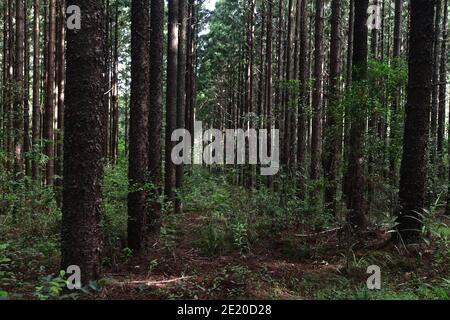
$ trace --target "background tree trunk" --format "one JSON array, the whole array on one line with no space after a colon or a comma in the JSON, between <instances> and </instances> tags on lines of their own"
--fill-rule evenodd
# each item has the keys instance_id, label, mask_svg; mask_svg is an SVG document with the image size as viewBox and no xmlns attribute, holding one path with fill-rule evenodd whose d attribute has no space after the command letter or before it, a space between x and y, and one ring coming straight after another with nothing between
<instances>
[{"instance_id":1,"label":"background tree trunk","mask_svg":"<svg viewBox=\"0 0 450 320\"><path fill-rule=\"evenodd\" d=\"M167 71L166 110L166 122L165 161L165 196L168 201L175 205L175 193L174 189L176 185L176 170L171 158L171 154L174 144L171 140L172 133L176 129L177 119L177 88L178 56L178 39L179 33L178 20L179 0L174 0L169 2L169 6L168 27L169 31L168 36Z\"/></svg>"},{"instance_id":2,"label":"background tree trunk","mask_svg":"<svg viewBox=\"0 0 450 320\"><path fill-rule=\"evenodd\" d=\"M358 96L358 103L352 106L351 114L349 114L351 120L349 153L347 173L346 180L347 178L347 209L349 210L347 219L352 228L356 230L361 230L365 228L367 223L365 213L364 193L365 189L364 174L364 158L363 149L364 133L366 125L366 107L367 91L365 81L368 75L368 28L367 23L368 15L367 13L369 0L359 0L355 2L354 38L353 57L353 68L352 77L354 94Z\"/></svg>"},{"instance_id":3,"label":"background tree trunk","mask_svg":"<svg viewBox=\"0 0 450 320\"><path fill-rule=\"evenodd\" d=\"M327 180L327 184L325 192L325 204L326 208L336 215L338 202L337 198L338 176L338 171L340 167L340 157L342 150L342 113L340 97L341 75L341 38L342 0L333 0L331 4L332 8L331 23L330 67L329 103L327 111L326 135L324 161L324 166L325 176Z\"/></svg>"},{"instance_id":4,"label":"background tree trunk","mask_svg":"<svg viewBox=\"0 0 450 320\"><path fill-rule=\"evenodd\" d=\"M324 54L323 50L324 26L324 0L316 0L314 48L314 65L312 105L313 111L311 146L311 179L313 183L317 183L321 175L322 135L322 115L323 99L322 95L323 87L323 58ZM311 195L317 195L312 198L318 199L317 194L318 188L315 188Z\"/></svg>"},{"instance_id":5,"label":"background tree trunk","mask_svg":"<svg viewBox=\"0 0 450 320\"><path fill-rule=\"evenodd\" d=\"M47 74L46 87L46 100L44 118L44 123L43 136L45 143L45 154L48 158L46 166L46 178L45 182L47 186L52 186L54 183L54 115L55 89L55 46L56 24L56 0L50 0L49 11L48 38L48 49L46 69Z\"/></svg>"},{"instance_id":6,"label":"background tree trunk","mask_svg":"<svg viewBox=\"0 0 450 320\"><path fill-rule=\"evenodd\" d=\"M161 145L161 127L163 108L163 62L164 20L164 0L151 0L151 7L150 58L150 99L149 122L149 167L150 181L153 185L154 191L149 195L150 201L150 212L151 224L154 225L160 217L161 210L159 202L159 196L161 193L161 154L162 150Z\"/></svg>"}]
</instances>

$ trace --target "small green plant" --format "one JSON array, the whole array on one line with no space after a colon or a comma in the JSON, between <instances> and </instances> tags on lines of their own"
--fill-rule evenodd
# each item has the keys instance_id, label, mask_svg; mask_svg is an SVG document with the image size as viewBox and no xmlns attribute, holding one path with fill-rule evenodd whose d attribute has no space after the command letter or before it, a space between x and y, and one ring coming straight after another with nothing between
<instances>
[{"instance_id":1,"label":"small green plant","mask_svg":"<svg viewBox=\"0 0 450 320\"><path fill-rule=\"evenodd\" d=\"M159 265L159 263L157 259L155 259L151 261L148 267L148 272L150 273L154 271Z\"/></svg>"},{"instance_id":2,"label":"small green plant","mask_svg":"<svg viewBox=\"0 0 450 320\"><path fill-rule=\"evenodd\" d=\"M246 223L237 222L231 225L231 229L233 240L233 244L238 248L241 255L244 255L250 251L250 247L248 237L248 229Z\"/></svg>"},{"instance_id":3,"label":"small green plant","mask_svg":"<svg viewBox=\"0 0 450 320\"><path fill-rule=\"evenodd\" d=\"M126 261L127 261L131 258L133 257L133 250L127 247L122 250L122 253L125 260Z\"/></svg>"},{"instance_id":4,"label":"small green plant","mask_svg":"<svg viewBox=\"0 0 450 320\"><path fill-rule=\"evenodd\" d=\"M8 300L9 296L8 292L4 291L0 291L0 301L3 300Z\"/></svg>"},{"instance_id":5,"label":"small green plant","mask_svg":"<svg viewBox=\"0 0 450 320\"><path fill-rule=\"evenodd\" d=\"M67 285L67 281L65 277L66 273L62 269L57 277L51 275L41 278L41 284L35 288L35 296L40 300L59 299Z\"/></svg>"}]
</instances>

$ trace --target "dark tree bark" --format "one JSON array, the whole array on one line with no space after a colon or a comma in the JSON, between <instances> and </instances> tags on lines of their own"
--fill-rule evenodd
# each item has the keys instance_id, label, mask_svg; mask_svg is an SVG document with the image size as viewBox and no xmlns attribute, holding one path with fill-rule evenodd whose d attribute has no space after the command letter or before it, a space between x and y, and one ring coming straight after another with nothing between
<instances>
[{"instance_id":1,"label":"dark tree bark","mask_svg":"<svg viewBox=\"0 0 450 320\"><path fill-rule=\"evenodd\" d=\"M442 7L442 0L435 0L436 11L435 14L435 30L433 48L434 48L433 69L433 82L431 114L431 123L430 127L431 133L431 159L432 163L436 164L437 158L437 135L438 121L439 99L439 78L441 47L441 41L440 37L441 33Z\"/></svg>"},{"instance_id":2,"label":"dark tree bark","mask_svg":"<svg viewBox=\"0 0 450 320\"><path fill-rule=\"evenodd\" d=\"M161 128L163 108L163 62L164 20L164 0L151 0L151 7L150 58L150 99L149 122L149 169L150 181L153 185L155 191L149 195L150 199L150 213L151 223L154 227L156 221L159 220L161 208L158 199L161 192Z\"/></svg>"},{"instance_id":3,"label":"dark tree bark","mask_svg":"<svg viewBox=\"0 0 450 320\"><path fill-rule=\"evenodd\" d=\"M325 144L324 165L325 176L327 180L327 185L325 191L325 207L335 215L337 214L337 207L338 203L337 198L338 176L338 172L340 165L340 158L342 151L342 114L340 96L340 88L342 67L341 66L341 38L342 0L333 0L331 4L332 8L331 23L330 67L329 103L327 111L326 136Z\"/></svg>"},{"instance_id":4,"label":"dark tree bark","mask_svg":"<svg viewBox=\"0 0 450 320\"><path fill-rule=\"evenodd\" d=\"M305 164L306 142L306 114L309 100L308 81L309 70L308 63L308 55L309 57L308 48L308 4L306 0L301 0L301 18L300 33L299 37L300 47L299 72L300 88L300 100L298 114L297 148L297 161L299 173L298 176L298 192L300 199L305 199Z\"/></svg>"},{"instance_id":5,"label":"dark tree bark","mask_svg":"<svg viewBox=\"0 0 450 320\"><path fill-rule=\"evenodd\" d=\"M143 188L147 180L148 160L148 116L150 99L149 90L149 74L150 68L149 53L149 30L150 26L149 15L149 0L133 0L131 12L132 19L131 26L131 98L130 121L130 131L129 178L131 191L128 196L128 244L129 248L137 252L141 250L144 237L145 217L147 210L147 193Z\"/></svg>"},{"instance_id":6,"label":"dark tree bark","mask_svg":"<svg viewBox=\"0 0 450 320\"><path fill-rule=\"evenodd\" d=\"M23 133L24 105L24 32L25 34L24 25L24 0L16 0L16 13L15 15L16 19L15 32L16 30L15 39L15 60L14 77L15 83L13 121L14 153L14 171L17 178L23 176L24 164L23 143L24 131Z\"/></svg>"},{"instance_id":7,"label":"dark tree bark","mask_svg":"<svg viewBox=\"0 0 450 320\"><path fill-rule=\"evenodd\" d=\"M14 12L14 0L9 0L7 3L7 27L8 31L7 44L8 49L7 52L8 56L7 73L6 82L7 96L5 108L5 133L6 137L5 142L5 148L7 155L6 163L6 167L9 171L9 169L13 168L12 154L14 149L13 120L14 106L13 108L14 100L14 92L13 88L14 76L14 71L15 67L14 62L14 26L13 22Z\"/></svg>"},{"instance_id":8,"label":"dark tree bark","mask_svg":"<svg viewBox=\"0 0 450 320\"><path fill-rule=\"evenodd\" d=\"M46 185L51 187L54 183L54 140L54 113L55 91L55 46L56 24L56 0L50 0L49 11L48 38L48 49L46 69L47 70L46 91L46 101L45 106L43 136L45 143L45 154L48 158L46 166Z\"/></svg>"},{"instance_id":9,"label":"dark tree bark","mask_svg":"<svg viewBox=\"0 0 450 320\"><path fill-rule=\"evenodd\" d=\"M447 71L448 55L447 51L448 33L448 0L444 0L444 14L443 19L442 30L441 57L440 64L439 87L438 85L439 93L438 125L437 140L437 149L439 160L439 168L443 169L444 162L443 155L443 150L446 127L445 125L446 111L446 106L447 98L446 100L447 88ZM440 173L443 173L443 170L440 170Z\"/></svg>"},{"instance_id":10,"label":"dark tree bark","mask_svg":"<svg viewBox=\"0 0 450 320\"><path fill-rule=\"evenodd\" d=\"M118 148L119 142L119 73L119 7L119 3L116 1L115 6L114 21L114 38L112 44L112 63L111 70L112 68L111 81L111 97L110 132L110 145L109 150L110 162L114 165L116 164L119 156L119 152Z\"/></svg>"},{"instance_id":11,"label":"dark tree bark","mask_svg":"<svg viewBox=\"0 0 450 320\"><path fill-rule=\"evenodd\" d=\"M32 144L35 151L40 145L41 117L40 92L40 21L39 17L40 7L40 0L34 0L34 16L33 39L33 102L32 125ZM38 179L40 170L39 165L35 159L33 159L32 164L32 177L35 181Z\"/></svg>"},{"instance_id":12,"label":"dark tree bark","mask_svg":"<svg viewBox=\"0 0 450 320\"><path fill-rule=\"evenodd\" d=\"M286 166L287 174L291 174L292 159L293 153L292 154L293 138L291 135L291 118L293 117L291 104L292 105L294 97L291 91L292 91L290 87L289 82L294 79L294 61L295 31L296 1L292 0L288 0L288 13L286 47L286 56L285 75L286 83L284 89L284 94L286 101L284 104L284 144L283 150L284 165Z\"/></svg>"},{"instance_id":13,"label":"dark tree bark","mask_svg":"<svg viewBox=\"0 0 450 320\"><path fill-rule=\"evenodd\" d=\"M186 97L186 69L187 47L187 0L179 0L179 23L178 56L177 89L177 129L185 128L185 119ZM184 175L184 164L176 166L176 188L177 192L180 192L183 185ZM182 213L182 203L180 197L176 196L175 209L176 213Z\"/></svg>"},{"instance_id":14,"label":"dark tree bark","mask_svg":"<svg viewBox=\"0 0 450 320\"><path fill-rule=\"evenodd\" d=\"M349 16L347 34L348 32L347 47L346 76L345 85L346 90L350 89L352 83L353 61L353 56L354 36L355 0L349 0ZM349 156L350 136L351 119L350 114L350 106L347 104L344 111L344 152L343 157L344 163L348 163ZM343 194L347 194L348 190L347 179L344 178L342 181Z\"/></svg>"},{"instance_id":15,"label":"dark tree bark","mask_svg":"<svg viewBox=\"0 0 450 320\"><path fill-rule=\"evenodd\" d=\"M2 88L3 86L2 94L1 117L1 125L0 129L1 134L0 139L0 144L6 152L8 151L7 138L8 132L9 94L9 61L9 38L10 36L8 20L9 6L9 0L4 3L2 10L3 16L3 41L2 46L3 51L2 60ZM7 166L7 158L6 160L6 168Z\"/></svg>"},{"instance_id":16,"label":"dark tree bark","mask_svg":"<svg viewBox=\"0 0 450 320\"><path fill-rule=\"evenodd\" d=\"M394 36L394 48L393 53L394 65L398 66L400 61L401 55L402 40L403 4L403 0L396 0L395 3ZM396 144L398 140L399 136L398 132L398 114L400 106L401 100L401 89L396 87L393 97L392 113L391 117L390 132L390 138L391 144ZM392 186L397 186L398 180L398 167L396 161L398 154L396 149L391 146L390 151L389 157L390 173L390 181Z\"/></svg>"},{"instance_id":17,"label":"dark tree bark","mask_svg":"<svg viewBox=\"0 0 450 320\"><path fill-rule=\"evenodd\" d=\"M273 93L273 54L272 50L273 46L273 1L269 0L267 6L267 20L266 43L266 68L265 75L266 73L265 92L265 108L268 121L267 126L271 138L271 134L273 125L272 113ZM273 178L269 177L269 187L272 187L272 179ZM271 140L269 139L269 140L271 144ZM271 150L271 148L268 149Z\"/></svg>"},{"instance_id":18,"label":"dark tree bark","mask_svg":"<svg viewBox=\"0 0 450 320\"><path fill-rule=\"evenodd\" d=\"M364 176L364 164L363 143L366 120L366 99L368 94L365 82L368 75L368 28L367 23L368 0L357 0L355 4L354 37L353 60L353 70L352 74L353 82L353 89L360 100L358 104L352 106L351 114L346 115L351 117L350 140L346 180L347 194L346 192L348 214L347 220L351 227L357 230L363 230L366 226L366 222L364 196L365 187Z\"/></svg>"},{"instance_id":19,"label":"dark tree bark","mask_svg":"<svg viewBox=\"0 0 450 320\"><path fill-rule=\"evenodd\" d=\"M30 49L28 21L28 5L26 0L23 7L24 25L24 80L23 109L23 149L25 170L25 174L30 177L31 175L31 165L29 157L29 153L31 149L30 130L30 108L29 104L30 84Z\"/></svg>"},{"instance_id":20,"label":"dark tree bark","mask_svg":"<svg viewBox=\"0 0 450 320\"><path fill-rule=\"evenodd\" d=\"M169 2L168 30L169 28L168 41L167 68L166 113L166 124L165 159L165 195L167 200L175 205L175 193L174 189L176 185L176 170L171 158L171 154L174 144L171 140L172 133L176 129L177 119L176 113L177 103L177 87L178 55L178 37L179 33L178 22L178 16L179 0L173 0Z\"/></svg>"},{"instance_id":21,"label":"dark tree bark","mask_svg":"<svg viewBox=\"0 0 450 320\"><path fill-rule=\"evenodd\" d=\"M64 101L65 79L65 50L66 8L66 0L61 0L58 5L58 20L57 37L56 60L57 73L56 74L57 100L57 121L56 144L56 153L55 172L57 177L54 185L57 187L57 195L60 199L63 175L63 143L64 121ZM58 199L58 204L62 200Z\"/></svg>"},{"instance_id":22,"label":"dark tree bark","mask_svg":"<svg viewBox=\"0 0 450 320\"><path fill-rule=\"evenodd\" d=\"M323 60L324 50L323 46L324 30L324 0L316 0L315 26L314 55L314 64L313 77L314 79L312 101L313 115L312 126L311 149L311 179L316 182L320 179L321 173L322 136L322 110L323 98L322 94L323 88ZM312 193L316 194L317 190Z\"/></svg>"},{"instance_id":23,"label":"dark tree bark","mask_svg":"<svg viewBox=\"0 0 450 320\"><path fill-rule=\"evenodd\" d=\"M400 238L406 243L419 242L423 223L420 215L425 206L425 194L427 171L427 149L429 134L430 115L433 72L433 47L435 31L433 20L435 8L426 0L411 1L411 12L409 64L408 96L407 101L403 153L401 169L399 200L401 207L398 211L397 222L397 228Z\"/></svg>"},{"instance_id":24,"label":"dark tree bark","mask_svg":"<svg viewBox=\"0 0 450 320\"><path fill-rule=\"evenodd\" d=\"M104 126L105 108L103 96L105 91L104 64L104 42L103 29L104 9L101 1L95 0L74 0L71 4L79 6L83 14L82 27L84 32L68 30L67 35L66 96L64 150L64 166L62 236L62 270L71 265L77 265L81 268L82 276L82 284L88 284L90 280L98 279L100 263L99 258L101 247L101 203L104 164L103 151L105 136Z\"/></svg>"},{"instance_id":25,"label":"dark tree bark","mask_svg":"<svg viewBox=\"0 0 450 320\"><path fill-rule=\"evenodd\" d=\"M253 91L254 81L254 42L255 34L254 36L255 27L254 29L255 9L255 0L251 0L247 5L247 18L246 23L247 27L246 34L246 38L245 77L245 107L244 114L250 115L249 114L253 113L254 89ZM244 168L244 186L250 189L254 187L254 180L253 169L251 165L246 165ZM253 128L253 120L246 120L244 129ZM245 152L248 153L248 147Z\"/></svg>"}]
</instances>

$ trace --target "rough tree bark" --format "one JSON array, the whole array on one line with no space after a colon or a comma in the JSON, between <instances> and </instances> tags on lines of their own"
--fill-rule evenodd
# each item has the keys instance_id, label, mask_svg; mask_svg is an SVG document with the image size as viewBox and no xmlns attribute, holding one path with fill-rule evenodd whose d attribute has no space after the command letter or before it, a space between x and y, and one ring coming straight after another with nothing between
<instances>
[{"instance_id":1,"label":"rough tree bark","mask_svg":"<svg viewBox=\"0 0 450 320\"><path fill-rule=\"evenodd\" d=\"M15 18L16 16L15 35L15 62L14 75L15 81L14 85L15 89L14 94L13 125L14 151L14 165L16 178L23 176L23 167L24 163L23 154L23 140L24 134L23 130L24 100L24 35L25 32L24 27L24 0L16 0L16 11Z\"/></svg>"},{"instance_id":2,"label":"rough tree bark","mask_svg":"<svg viewBox=\"0 0 450 320\"><path fill-rule=\"evenodd\" d=\"M401 206L397 213L397 229L399 237L406 243L419 242L423 223L422 222L421 213L425 205L425 194L427 171L427 149L429 134L430 115L433 72L433 47L435 31L433 19L435 8L426 0L411 1L411 11L409 65L408 95L406 107L406 115L402 163L401 168L399 200Z\"/></svg>"},{"instance_id":3,"label":"rough tree bark","mask_svg":"<svg viewBox=\"0 0 450 320\"><path fill-rule=\"evenodd\" d=\"M105 109L103 96L105 91L104 78L104 44L103 26L104 12L102 2L97 0L73 0L71 4L79 6L83 15L82 25L83 31L69 29L67 33L66 96L64 149L64 165L62 235L62 270L71 265L77 265L81 268L82 276L82 284L88 284L90 280L98 279L100 263L99 258L101 247L101 232L100 227L101 215L103 172L104 165L103 150L105 135L104 127Z\"/></svg>"},{"instance_id":4,"label":"rough tree bark","mask_svg":"<svg viewBox=\"0 0 450 320\"><path fill-rule=\"evenodd\" d=\"M130 150L129 159L129 171L128 175L131 190L128 196L128 244L129 248L136 252L140 251L143 243L144 235L145 220L147 209L147 191L143 188L147 180L148 158L148 116L150 99L149 90L149 76L150 66L149 45L150 11L149 0L132 0L131 17L132 17L131 26L131 96L129 146Z\"/></svg>"},{"instance_id":5,"label":"rough tree bark","mask_svg":"<svg viewBox=\"0 0 450 320\"><path fill-rule=\"evenodd\" d=\"M49 11L48 38L48 49L46 69L47 70L46 91L46 101L45 106L43 136L45 143L45 154L48 158L46 166L46 186L52 186L54 182L54 153L54 113L55 91L55 46L56 24L56 0L50 0Z\"/></svg>"},{"instance_id":6,"label":"rough tree bark","mask_svg":"<svg viewBox=\"0 0 450 320\"><path fill-rule=\"evenodd\" d=\"M335 215L337 214L337 203L338 172L340 165L340 158L342 151L342 116L340 96L340 88L342 67L341 66L341 38L342 0L333 0L331 4L332 8L331 23L330 67L329 103L327 111L326 136L325 144L324 165L325 176L327 180L327 185L325 191L325 207Z\"/></svg>"},{"instance_id":7,"label":"rough tree bark","mask_svg":"<svg viewBox=\"0 0 450 320\"><path fill-rule=\"evenodd\" d=\"M40 93L40 18L39 14L40 10L40 0L34 0L34 17L33 40L33 101L32 124L32 145L35 150L39 148L40 144L41 118ZM34 180L38 179L40 170L38 162L33 158L32 165L32 177Z\"/></svg>"},{"instance_id":8,"label":"rough tree bark","mask_svg":"<svg viewBox=\"0 0 450 320\"><path fill-rule=\"evenodd\" d=\"M177 119L176 115L177 101L177 93L178 49L178 37L179 33L178 20L178 16L179 0L174 0L169 2L169 6L168 27L169 31L168 36L167 71L166 109L165 158L165 192L166 200L175 204L175 194L174 190L176 183L176 170L171 158L171 154L174 144L171 140L172 133L176 128Z\"/></svg>"},{"instance_id":9,"label":"rough tree bark","mask_svg":"<svg viewBox=\"0 0 450 320\"><path fill-rule=\"evenodd\" d=\"M186 76L187 40L187 0L179 0L179 28L178 51L177 94L177 129L185 128L185 119L186 97ZM184 175L184 164L176 166L176 188L177 192L180 192L183 185ZM180 197L178 195L175 202L175 213L182 213L182 203Z\"/></svg>"},{"instance_id":10,"label":"rough tree bark","mask_svg":"<svg viewBox=\"0 0 450 320\"><path fill-rule=\"evenodd\" d=\"M150 204L150 216L152 227L159 220L161 208L159 202L159 196L161 192L161 129L163 106L163 62L164 20L164 0L151 0L151 7L150 56L150 99L149 122L149 169L150 181L154 186L153 192L149 194Z\"/></svg>"},{"instance_id":11,"label":"rough tree bark","mask_svg":"<svg viewBox=\"0 0 450 320\"><path fill-rule=\"evenodd\" d=\"M366 226L366 222L364 196L365 187L364 176L364 170L363 137L366 125L366 101L367 91L365 81L368 75L368 28L367 24L369 0L359 0L355 2L354 38L353 59L353 69L352 76L354 94L358 96L359 100L357 104L352 106L351 113L347 115L351 122L349 146L348 163L346 178L346 196L348 213L347 220L351 227L356 230L363 230Z\"/></svg>"},{"instance_id":12,"label":"rough tree bark","mask_svg":"<svg viewBox=\"0 0 450 320\"><path fill-rule=\"evenodd\" d=\"M320 179L321 173L322 136L322 108L323 98L322 94L323 86L323 62L324 50L323 46L324 30L324 0L316 0L314 48L315 48L314 55L314 64L313 77L314 79L312 101L313 115L312 125L311 148L311 178L315 183ZM312 192L312 194L317 194L317 189Z\"/></svg>"}]
</instances>

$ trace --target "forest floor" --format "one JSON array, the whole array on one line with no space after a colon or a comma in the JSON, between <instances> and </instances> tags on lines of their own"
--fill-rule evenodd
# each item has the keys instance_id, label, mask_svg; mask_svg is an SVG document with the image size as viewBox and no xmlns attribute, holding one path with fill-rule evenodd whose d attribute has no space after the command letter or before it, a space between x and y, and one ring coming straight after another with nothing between
<instances>
[{"instance_id":1,"label":"forest floor","mask_svg":"<svg viewBox=\"0 0 450 320\"><path fill-rule=\"evenodd\" d=\"M309 235L300 234L303 230L294 228L274 238L259 242L253 246L250 253L243 255L238 253L213 257L205 256L200 249L191 246L200 241L198 236L206 222L205 218L196 214L185 214L180 220L176 246L172 252L156 251L147 258L134 259L117 270L106 275L110 280L100 293L91 297L97 299L420 299L450 299L450 276L449 268L441 262L435 260L438 248L427 246L416 246L399 250L396 246L386 244L390 236L382 231L368 232L365 236L365 247L347 254L338 242L338 231ZM369 265L380 265L382 272L382 291L368 291L366 282L369 276L366 272Z\"/></svg>"},{"instance_id":2,"label":"forest floor","mask_svg":"<svg viewBox=\"0 0 450 320\"><path fill-rule=\"evenodd\" d=\"M275 201L267 194L250 195L219 178L215 179L200 175L187 180L186 214L165 216L158 241L150 241L144 255L136 256L123 244L123 230L126 219L123 197L117 193L106 195L105 237L116 235L114 245L107 245L102 258L102 279L83 288L82 293L65 295L61 288L65 286L64 275L59 274L58 224L44 219L14 227L5 218L0 225L0 299L208 299L446 299L450 299L450 231L448 219L440 216L424 245L403 247L389 243L390 234L383 225L375 225L363 235L364 244L358 247L350 245L353 240L346 237L341 228L333 223L317 228L317 221L309 223L310 218L304 219L303 213L296 213L292 216L283 211L261 215L260 211L271 212L269 206ZM367 268L375 264L381 268L381 290L371 291L367 289ZM47 234L40 234L43 221L48 224ZM114 191L120 189L120 184L112 183ZM120 205L114 204L111 198L117 200ZM112 184L107 178L106 184Z\"/></svg>"}]
</instances>

